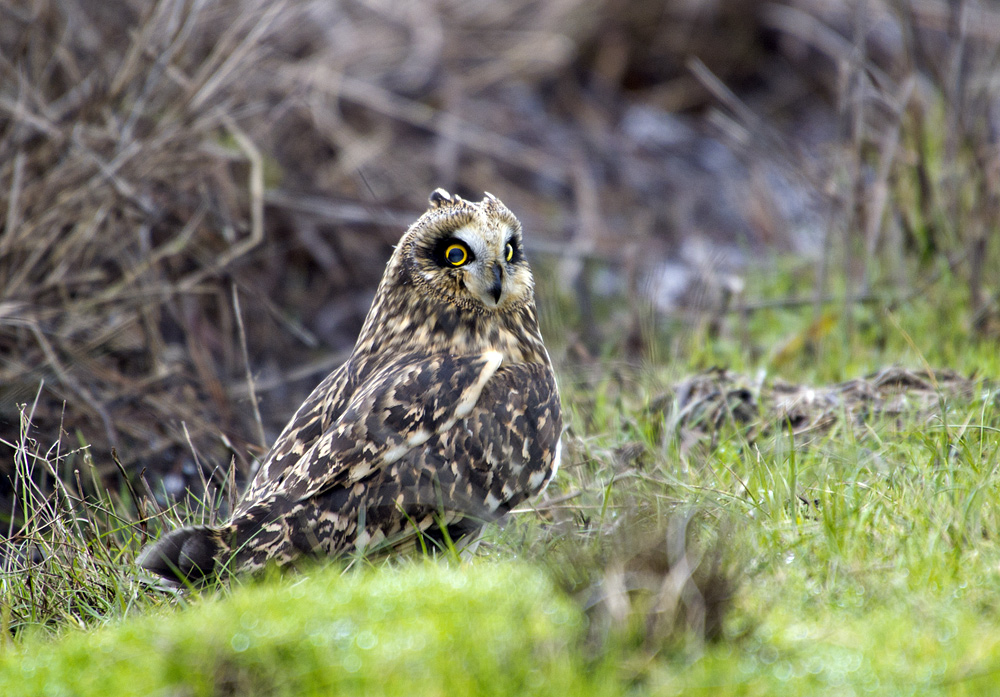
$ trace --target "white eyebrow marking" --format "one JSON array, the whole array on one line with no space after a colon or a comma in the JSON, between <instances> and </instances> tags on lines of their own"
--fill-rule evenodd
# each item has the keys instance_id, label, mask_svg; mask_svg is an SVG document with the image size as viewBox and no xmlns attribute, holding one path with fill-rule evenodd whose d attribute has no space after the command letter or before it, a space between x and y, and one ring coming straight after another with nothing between
<instances>
[{"instance_id":1,"label":"white eyebrow marking","mask_svg":"<svg viewBox=\"0 0 1000 697\"><path fill-rule=\"evenodd\" d=\"M487 241L479 228L468 225L457 229L451 235L466 244L468 248L472 251L477 260L481 260L493 256L487 246Z\"/></svg>"}]
</instances>

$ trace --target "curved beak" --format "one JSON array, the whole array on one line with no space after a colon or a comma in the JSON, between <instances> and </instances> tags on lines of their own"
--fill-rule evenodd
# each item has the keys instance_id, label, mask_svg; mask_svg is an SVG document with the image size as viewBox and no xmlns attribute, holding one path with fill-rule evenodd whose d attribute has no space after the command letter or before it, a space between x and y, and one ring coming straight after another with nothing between
<instances>
[{"instance_id":1,"label":"curved beak","mask_svg":"<svg viewBox=\"0 0 1000 697\"><path fill-rule=\"evenodd\" d=\"M492 266L493 281L489 291L490 296L493 298L495 303L499 304L503 289L503 270L500 264L494 263Z\"/></svg>"}]
</instances>

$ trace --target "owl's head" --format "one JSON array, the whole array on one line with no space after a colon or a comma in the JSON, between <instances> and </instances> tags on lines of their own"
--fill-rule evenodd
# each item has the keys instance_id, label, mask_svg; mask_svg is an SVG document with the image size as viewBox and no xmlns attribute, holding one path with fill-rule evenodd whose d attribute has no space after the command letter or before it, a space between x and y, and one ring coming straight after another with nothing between
<instances>
[{"instance_id":1,"label":"owl's head","mask_svg":"<svg viewBox=\"0 0 1000 697\"><path fill-rule=\"evenodd\" d=\"M495 197L487 193L480 203L472 203L438 188L430 196L430 209L411 226L400 242L398 252L417 291L428 297L478 312L502 312L521 308L533 301L533 279L523 252L521 225L511 212Z\"/></svg>"}]
</instances>

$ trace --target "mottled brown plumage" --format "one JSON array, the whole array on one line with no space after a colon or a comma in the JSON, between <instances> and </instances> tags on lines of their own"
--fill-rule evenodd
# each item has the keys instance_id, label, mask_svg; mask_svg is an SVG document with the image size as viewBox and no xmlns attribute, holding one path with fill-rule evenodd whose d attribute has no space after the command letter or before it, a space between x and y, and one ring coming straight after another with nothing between
<instances>
[{"instance_id":1,"label":"mottled brown plumage","mask_svg":"<svg viewBox=\"0 0 1000 697\"><path fill-rule=\"evenodd\" d=\"M537 324L532 277L523 255L520 224L500 201L489 194L477 204L437 189L430 197L431 208L406 231L390 260L351 357L316 388L282 431L226 526L176 529L145 551L138 562L147 569L170 578L194 578L222 570L256 570L271 562L283 565L305 554L339 555L412 546L418 533L433 541L447 534L453 541L469 535L545 488L559 464L561 417L556 384Z\"/></svg>"}]
</instances>

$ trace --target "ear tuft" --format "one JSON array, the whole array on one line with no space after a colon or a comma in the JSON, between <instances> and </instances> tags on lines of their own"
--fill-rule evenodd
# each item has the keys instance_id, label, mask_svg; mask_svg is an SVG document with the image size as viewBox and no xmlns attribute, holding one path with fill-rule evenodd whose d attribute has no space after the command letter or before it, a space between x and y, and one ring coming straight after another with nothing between
<instances>
[{"instance_id":1,"label":"ear tuft","mask_svg":"<svg viewBox=\"0 0 1000 697\"><path fill-rule=\"evenodd\" d=\"M443 188L437 188L429 195L429 203L432 208L438 208L444 205L452 204L456 202L456 197L453 196Z\"/></svg>"}]
</instances>

